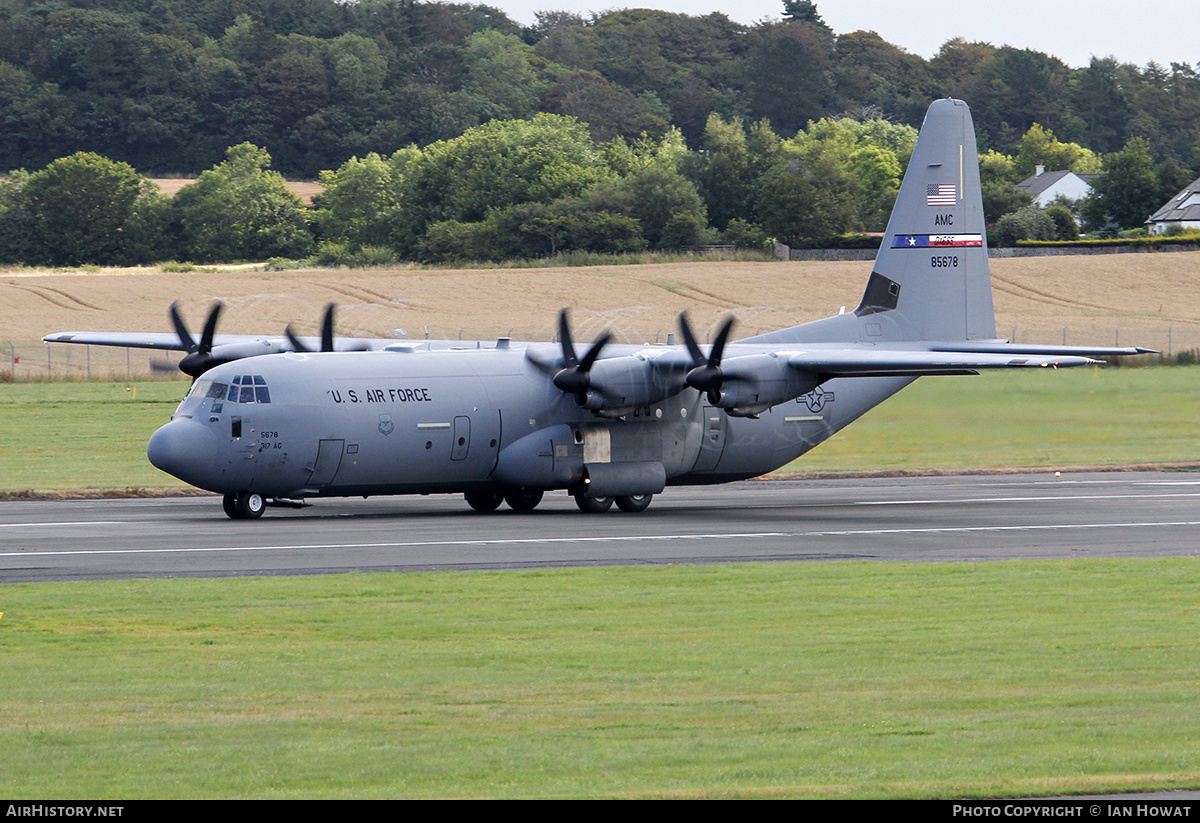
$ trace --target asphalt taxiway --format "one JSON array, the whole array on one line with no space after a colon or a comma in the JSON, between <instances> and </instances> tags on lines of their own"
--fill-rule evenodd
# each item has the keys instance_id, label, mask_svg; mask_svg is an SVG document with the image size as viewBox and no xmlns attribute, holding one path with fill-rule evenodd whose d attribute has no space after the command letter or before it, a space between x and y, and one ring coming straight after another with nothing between
<instances>
[{"instance_id":1,"label":"asphalt taxiway","mask_svg":"<svg viewBox=\"0 0 1200 823\"><path fill-rule=\"evenodd\" d=\"M863 559L886 561L974 561L1019 558L1124 557L1200 554L1200 474L1165 472L1114 472L1064 475L1057 481L1052 473L944 477L753 481L712 487L669 488L642 514L583 515L565 493L549 494L535 512L473 513L459 495L315 500L305 509L272 508L260 521L235 521L225 518L218 497L0 502L0 582L115 578L300 574L451 569L498 569L567 566Z\"/></svg>"}]
</instances>

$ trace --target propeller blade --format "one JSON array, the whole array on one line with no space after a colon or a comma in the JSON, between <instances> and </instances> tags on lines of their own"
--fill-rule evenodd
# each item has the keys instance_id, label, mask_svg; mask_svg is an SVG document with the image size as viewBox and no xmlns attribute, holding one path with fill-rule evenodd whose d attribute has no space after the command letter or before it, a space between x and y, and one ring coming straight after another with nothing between
<instances>
[{"instance_id":1,"label":"propeller blade","mask_svg":"<svg viewBox=\"0 0 1200 823\"><path fill-rule=\"evenodd\" d=\"M715 367L719 366L722 358L724 348L735 321L734 317L730 316L723 323L718 332L709 354L709 363Z\"/></svg>"},{"instance_id":2,"label":"propeller blade","mask_svg":"<svg viewBox=\"0 0 1200 823\"><path fill-rule=\"evenodd\" d=\"M585 373L590 371L604 346L608 344L612 338L612 333L605 331L593 341L592 345L580 363L579 368Z\"/></svg>"},{"instance_id":3,"label":"propeller blade","mask_svg":"<svg viewBox=\"0 0 1200 823\"><path fill-rule=\"evenodd\" d=\"M196 350L197 345L186 326L179 312L177 302L173 302L169 308L169 315L176 333L179 338L181 343L186 351L191 352Z\"/></svg>"},{"instance_id":4,"label":"propeller blade","mask_svg":"<svg viewBox=\"0 0 1200 823\"><path fill-rule=\"evenodd\" d=\"M575 352L570 330L568 319L568 310L564 308L560 311L559 320L559 341L563 351L564 368L572 368L578 365L579 362Z\"/></svg>"},{"instance_id":5,"label":"propeller blade","mask_svg":"<svg viewBox=\"0 0 1200 823\"><path fill-rule=\"evenodd\" d=\"M285 329L285 334L294 352L309 352L310 350L295 334L293 328L289 322Z\"/></svg>"},{"instance_id":6,"label":"propeller blade","mask_svg":"<svg viewBox=\"0 0 1200 823\"><path fill-rule=\"evenodd\" d=\"M323 317L321 327L321 352L331 352L335 351L334 344L334 322L335 304L331 302L326 307Z\"/></svg>"},{"instance_id":7,"label":"propeller blade","mask_svg":"<svg viewBox=\"0 0 1200 823\"><path fill-rule=\"evenodd\" d=\"M708 363L700 348L691 329L686 310L679 315L680 328L686 346L694 364Z\"/></svg>"},{"instance_id":8,"label":"propeller blade","mask_svg":"<svg viewBox=\"0 0 1200 823\"><path fill-rule=\"evenodd\" d=\"M204 326L199 344L198 351L207 354L212 350L215 331L219 317L223 309L223 303L217 301L213 306L207 318Z\"/></svg>"}]
</instances>

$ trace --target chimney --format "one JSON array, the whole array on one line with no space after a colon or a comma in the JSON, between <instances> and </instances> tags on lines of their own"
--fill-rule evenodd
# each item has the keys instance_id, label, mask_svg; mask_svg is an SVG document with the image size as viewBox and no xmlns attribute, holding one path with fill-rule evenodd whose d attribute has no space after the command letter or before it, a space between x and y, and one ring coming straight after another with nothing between
<instances>
[{"instance_id":1,"label":"chimney","mask_svg":"<svg viewBox=\"0 0 1200 823\"><path fill-rule=\"evenodd\" d=\"M1035 176L1039 177L1043 175L1045 171L1045 166L1042 162L1036 165Z\"/></svg>"}]
</instances>

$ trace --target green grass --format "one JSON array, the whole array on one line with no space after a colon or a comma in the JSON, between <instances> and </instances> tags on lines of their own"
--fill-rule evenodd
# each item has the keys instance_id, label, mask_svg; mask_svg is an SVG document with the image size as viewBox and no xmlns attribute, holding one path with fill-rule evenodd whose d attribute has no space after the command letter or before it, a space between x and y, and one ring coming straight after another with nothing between
<instances>
[{"instance_id":1,"label":"green grass","mask_svg":"<svg viewBox=\"0 0 1200 823\"><path fill-rule=\"evenodd\" d=\"M146 459L146 443L153 432L168 421L189 385L186 381L113 382L0 383L0 491L148 488L181 488L181 482L155 469Z\"/></svg>"},{"instance_id":2,"label":"green grass","mask_svg":"<svg viewBox=\"0 0 1200 823\"><path fill-rule=\"evenodd\" d=\"M819 473L977 469L1030 467L1053 468L1189 463L1200 462L1200 366L1140 368L1094 368L993 372L978 376L923 378L789 466L787 470Z\"/></svg>"},{"instance_id":3,"label":"green grass","mask_svg":"<svg viewBox=\"0 0 1200 823\"><path fill-rule=\"evenodd\" d=\"M1177 558L938 564L829 563L146 581L8 585L0 595L0 750L5 797L104 798L175 797L945 797L1030 795L1200 786L1200 610L1200 560Z\"/></svg>"},{"instance_id":4,"label":"green grass","mask_svg":"<svg viewBox=\"0 0 1200 823\"><path fill-rule=\"evenodd\" d=\"M973 377L923 378L819 447L789 466L789 470L819 473L1036 467L1041 468L1200 463L1200 366L1086 369L994 373ZM0 383L0 491L146 488L151 489L181 488L183 484L151 467L145 457L145 443L156 428L166 422L188 385L181 381L133 383Z\"/></svg>"}]
</instances>

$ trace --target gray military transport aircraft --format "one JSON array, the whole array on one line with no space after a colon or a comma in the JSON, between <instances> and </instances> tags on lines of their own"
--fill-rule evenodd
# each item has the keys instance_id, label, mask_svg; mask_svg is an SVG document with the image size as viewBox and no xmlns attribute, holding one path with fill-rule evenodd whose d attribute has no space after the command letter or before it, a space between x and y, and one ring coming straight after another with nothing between
<instances>
[{"instance_id":1,"label":"gray military transport aircraft","mask_svg":"<svg viewBox=\"0 0 1200 823\"><path fill-rule=\"evenodd\" d=\"M326 311L320 340L297 338L289 328L282 338L215 335L219 304L213 309L197 342L173 305L170 314L177 334L59 333L45 341L187 350L180 368L197 379L173 416L149 441L148 457L155 466L195 486L224 495L224 510L230 518L259 518L267 505L300 506L309 497L462 493L475 511L492 512L504 501L515 511L533 510L548 490L567 490L584 512L641 511L668 485L719 483L755 477L790 463L922 375L974 374L983 369L1077 366L1097 362L1093 357L1144 353L1149 349L1016 345L996 338L975 135L969 109L962 101L943 98L929 108L861 303L853 312L753 337L730 341L732 317L720 326L710 346L698 343L685 315L679 316L683 345L614 345L606 332L582 350L573 343L564 309L556 343L364 340L334 341L332 308Z\"/></svg>"}]
</instances>

